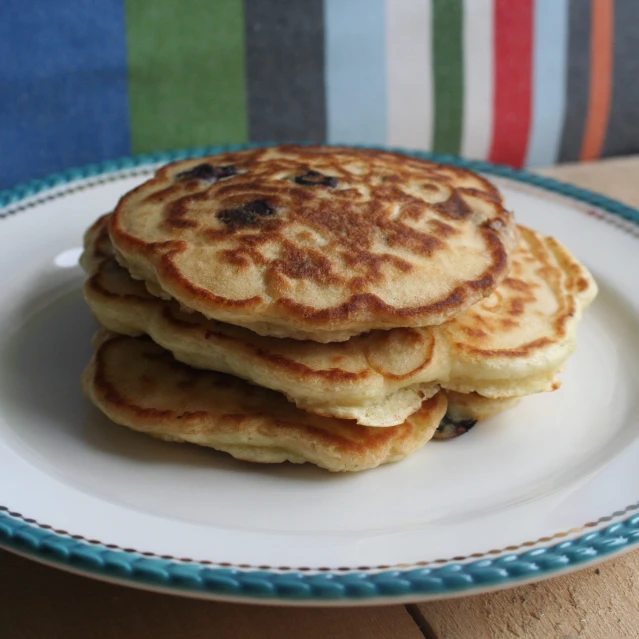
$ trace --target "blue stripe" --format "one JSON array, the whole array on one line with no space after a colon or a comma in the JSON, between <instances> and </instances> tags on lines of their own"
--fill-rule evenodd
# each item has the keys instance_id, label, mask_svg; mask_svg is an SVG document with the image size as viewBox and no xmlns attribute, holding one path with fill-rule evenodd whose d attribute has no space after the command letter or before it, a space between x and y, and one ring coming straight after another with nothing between
<instances>
[{"instance_id":1,"label":"blue stripe","mask_svg":"<svg viewBox=\"0 0 639 639\"><path fill-rule=\"evenodd\" d=\"M533 102L531 133L526 162L528 166L551 165L558 160L566 103L568 24L568 0L536 0L534 18Z\"/></svg>"},{"instance_id":2,"label":"blue stripe","mask_svg":"<svg viewBox=\"0 0 639 639\"><path fill-rule=\"evenodd\" d=\"M385 0L325 0L325 45L326 67L327 134L329 142L380 144L386 141L387 118L386 89Z\"/></svg>"},{"instance_id":3,"label":"blue stripe","mask_svg":"<svg viewBox=\"0 0 639 639\"><path fill-rule=\"evenodd\" d=\"M127 86L127 69L124 8L123 0L68 0L64 3L47 0L3 0L0 28L0 188L68 167L130 153Z\"/></svg>"}]
</instances>

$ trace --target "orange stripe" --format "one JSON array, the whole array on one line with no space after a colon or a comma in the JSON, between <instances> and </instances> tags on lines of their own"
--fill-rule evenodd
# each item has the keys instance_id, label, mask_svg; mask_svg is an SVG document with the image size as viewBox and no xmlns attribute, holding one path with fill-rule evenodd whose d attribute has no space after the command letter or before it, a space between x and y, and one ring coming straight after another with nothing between
<instances>
[{"instance_id":1,"label":"orange stripe","mask_svg":"<svg viewBox=\"0 0 639 639\"><path fill-rule=\"evenodd\" d=\"M612 88L614 21L614 0L592 0L591 27L591 42L590 59L591 67L588 112L585 132L580 156L580 160L591 160L600 157L605 139L607 129L610 110Z\"/></svg>"}]
</instances>

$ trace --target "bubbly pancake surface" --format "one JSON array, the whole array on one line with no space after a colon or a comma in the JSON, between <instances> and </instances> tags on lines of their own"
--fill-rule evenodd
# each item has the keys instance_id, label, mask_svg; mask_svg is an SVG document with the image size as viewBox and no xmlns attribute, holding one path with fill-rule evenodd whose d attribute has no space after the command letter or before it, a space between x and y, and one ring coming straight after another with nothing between
<instances>
[{"instance_id":1,"label":"bubbly pancake surface","mask_svg":"<svg viewBox=\"0 0 639 639\"><path fill-rule=\"evenodd\" d=\"M598 292L597 284L587 268L557 240L520 225L520 244L513 256L513 264L508 276L491 296L442 326L449 349L451 366L450 381L445 387L464 393L475 391L489 397L516 396L555 388L555 374L560 371L576 347L576 329L585 311L594 300Z\"/></svg>"},{"instance_id":2,"label":"bubbly pancake surface","mask_svg":"<svg viewBox=\"0 0 639 639\"><path fill-rule=\"evenodd\" d=\"M298 463L310 462L331 471L357 471L400 460L422 447L433 435L446 411L447 401L443 391L425 401L417 412L399 426L383 429L360 426L351 421L316 416L297 409L280 394L249 384L237 378L219 373L197 370L178 362L166 351L147 338L132 338L101 331L94 340L95 354L82 376L82 385L87 397L113 421L130 428L168 441L193 443L226 452L241 460L263 463L293 462Z\"/></svg>"},{"instance_id":3,"label":"bubbly pancake surface","mask_svg":"<svg viewBox=\"0 0 639 639\"><path fill-rule=\"evenodd\" d=\"M313 413L357 420L361 425L388 426L401 423L441 386L465 393L476 392L493 399L509 398L555 389L555 377L576 345L575 331L582 314L596 294L596 284L586 269L558 242L522 227L520 245L514 253L511 274L490 297L441 326L374 331L339 343L320 344L315 342L259 336L250 330L209 319L197 313L184 313L175 301L164 301L148 293L143 283L132 279L114 259L105 215L88 230L82 264L91 275L85 286L86 299L99 322L112 331L133 336L146 334L180 360L198 368L224 371L283 393L300 408Z\"/></svg>"},{"instance_id":4,"label":"bubbly pancake surface","mask_svg":"<svg viewBox=\"0 0 639 639\"><path fill-rule=\"evenodd\" d=\"M135 278L143 280L155 295L174 298L183 306L211 318L248 327L259 334L327 342L340 341L368 330L439 324L490 294L508 273L510 251L517 245L517 234L512 216L503 206L498 190L488 181L466 170L383 151L293 145L235 152L171 164L159 170L155 177L125 196L118 205L108 228L119 260Z\"/></svg>"}]
</instances>

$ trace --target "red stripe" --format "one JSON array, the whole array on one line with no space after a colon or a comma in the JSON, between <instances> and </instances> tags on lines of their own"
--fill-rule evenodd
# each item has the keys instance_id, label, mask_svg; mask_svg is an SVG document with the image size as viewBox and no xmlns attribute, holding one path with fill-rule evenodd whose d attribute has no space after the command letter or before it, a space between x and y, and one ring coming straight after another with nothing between
<instances>
[{"instance_id":1,"label":"red stripe","mask_svg":"<svg viewBox=\"0 0 639 639\"><path fill-rule=\"evenodd\" d=\"M532 100L533 12L534 0L495 0L495 43L494 116L493 137L490 155L490 161L521 167L525 160L531 122Z\"/></svg>"}]
</instances>

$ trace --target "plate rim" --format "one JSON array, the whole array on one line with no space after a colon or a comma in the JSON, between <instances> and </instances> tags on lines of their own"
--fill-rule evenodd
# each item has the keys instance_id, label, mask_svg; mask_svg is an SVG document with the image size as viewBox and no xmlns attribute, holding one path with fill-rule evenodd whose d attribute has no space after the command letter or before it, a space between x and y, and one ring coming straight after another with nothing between
<instances>
[{"instance_id":1,"label":"plate rim","mask_svg":"<svg viewBox=\"0 0 639 639\"><path fill-rule=\"evenodd\" d=\"M512 548L513 552L491 551L472 561L473 557L457 557L440 567L435 561L423 566L378 566L363 572L352 568L322 569L278 568L261 569L243 564L237 566L202 563L191 560L168 559L130 549L124 549L52 528L0 505L0 546L36 560L74 572L138 587L191 596L232 600L304 605L315 603L349 605L411 601L457 596L512 586L553 576L602 560L610 555L626 551L639 544L639 502L579 528ZM209 146L129 156L59 172L0 191L0 219L17 213L36 201L20 206L21 202L75 182L136 169L186 159L251 148L261 148L278 144L274 142ZM529 185L593 206L632 223L639 229L639 210L605 196L544 176L506 166L444 154L377 145L349 145L342 146L389 151L463 168ZM552 545L525 550L526 546L565 537L578 532L578 537L562 540ZM587 532L588 528L620 518L601 530ZM492 559L491 552L501 555Z\"/></svg>"}]
</instances>

